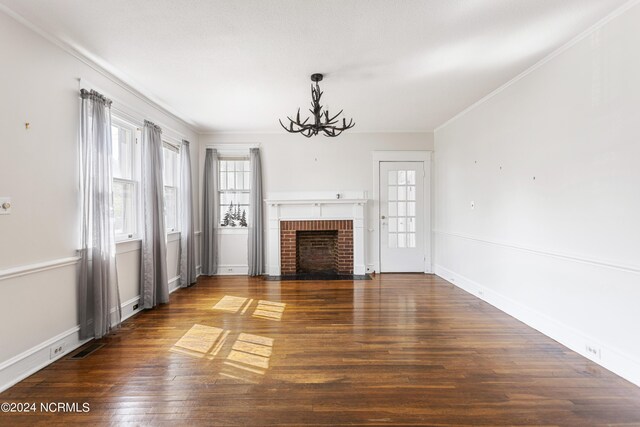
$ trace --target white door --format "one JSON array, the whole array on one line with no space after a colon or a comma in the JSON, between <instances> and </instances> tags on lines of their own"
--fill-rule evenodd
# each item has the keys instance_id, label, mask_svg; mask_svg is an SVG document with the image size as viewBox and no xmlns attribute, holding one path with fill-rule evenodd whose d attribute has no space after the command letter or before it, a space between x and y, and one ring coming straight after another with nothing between
<instances>
[{"instance_id":1,"label":"white door","mask_svg":"<svg viewBox=\"0 0 640 427\"><path fill-rule=\"evenodd\" d=\"M379 196L380 204L380 264L381 272L423 272L425 268L425 260L424 187L425 175L424 162L380 162L380 192Z\"/></svg>"}]
</instances>

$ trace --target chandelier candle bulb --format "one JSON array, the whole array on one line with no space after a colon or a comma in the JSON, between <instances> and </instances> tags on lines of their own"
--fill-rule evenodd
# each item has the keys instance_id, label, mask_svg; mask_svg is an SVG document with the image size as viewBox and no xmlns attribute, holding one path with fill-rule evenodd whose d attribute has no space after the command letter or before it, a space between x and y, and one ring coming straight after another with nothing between
<instances>
[{"instance_id":1,"label":"chandelier candle bulb","mask_svg":"<svg viewBox=\"0 0 640 427\"><path fill-rule=\"evenodd\" d=\"M335 137L341 134L342 132L355 126L355 122L351 118L347 124L345 117L342 120L342 126L335 126L338 121L338 117L342 114L343 110L334 116L330 116L328 109L324 109L320 102L321 97L324 93L320 90L318 82L323 80L323 74L316 73L311 76L311 80L316 84L311 84L312 99L310 112L313 114L313 123L306 123L311 119L308 117L301 122L300 113L300 107L297 112L296 121L287 116L289 122L289 127L285 126L280 119L280 124L287 132L294 133L300 133L308 138L316 135L321 132L326 136Z\"/></svg>"}]
</instances>

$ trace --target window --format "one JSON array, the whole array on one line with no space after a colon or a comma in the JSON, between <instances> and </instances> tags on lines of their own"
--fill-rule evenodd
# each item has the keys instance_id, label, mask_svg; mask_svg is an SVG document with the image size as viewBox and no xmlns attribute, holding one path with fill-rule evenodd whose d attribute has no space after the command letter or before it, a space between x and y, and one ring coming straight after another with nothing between
<instances>
[{"instance_id":1,"label":"window","mask_svg":"<svg viewBox=\"0 0 640 427\"><path fill-rule=\"evenodd\" d=\"M164 179L165 217L165 225L168 232L178 231L178 208L179 164L179 149L171 144L165 142L163 146L164 160L164 169L163 173Z\"/></svg>"},{"instance_id":2,"label":"window","mask_svg":"<svg viewBox=\"0 0 640 427\"><path fill-rule=\"evenodd\" d=\"M412 170L393 170L388 172L388 201L389 199L388 228L389 235L388 243L390 248L416 248L416 171Z\"/></svg>"},{"instance_id":3,"label":"window","mask_svg":"<svg viewBox=\"0 0 640 427\"><path fill-rule=\"evenodd\" d=\"M114 222L116 240L122 240L132 238L137 234L139 172L137 149L137 128L115 118L112 123L112 155Z\"/></svg>"},{"instance_id":4,"label":"window","mask_svg":"<svg viewBox=\"0 0 640 427\"><path fill-rule=\"evenodd\" d=\"M249 203L250 173L249 160L245 158L228 158L219 160L219 185L220 225L223 227L247 227L247 219Z\"/></svg>"}]
</instances>

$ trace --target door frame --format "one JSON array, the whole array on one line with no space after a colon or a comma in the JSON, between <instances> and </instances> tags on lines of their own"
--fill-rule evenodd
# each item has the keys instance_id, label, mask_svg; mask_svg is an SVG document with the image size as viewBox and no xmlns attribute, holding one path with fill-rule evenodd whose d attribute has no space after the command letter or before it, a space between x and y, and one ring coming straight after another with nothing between
<instances>
[{"instance_id":1,"label":"door frame","mask_svg":"<svg viewBox=\"0 0 640 427\"><path fill-rule=\"evenodd\" d=\"M423 268L423 273L433 273L432 264L433 249L432 246L432 206L431 202L432 184L432 151L424 150L426 151L372 151L373 165L373 180L374 182L372 200L373 200L373 214L375 217L371 223L374 228L370 230L373 232L373 270L380 273L381 259L381 248L380 241L381 237L380 220L381 215L380 208L380 164L383 162L423 162L425 170L423 178L424 224L424 240L425 258Z\"/></svg>"}]
</instances>

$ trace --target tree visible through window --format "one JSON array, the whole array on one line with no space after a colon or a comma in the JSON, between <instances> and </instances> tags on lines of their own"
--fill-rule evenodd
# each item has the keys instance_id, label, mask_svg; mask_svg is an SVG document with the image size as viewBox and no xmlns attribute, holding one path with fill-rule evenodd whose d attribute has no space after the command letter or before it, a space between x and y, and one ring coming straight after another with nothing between
<instances>
[{"instance_id":1,"label":"tree visible through window","mask_svg":"<svg viewBox=\"0 0 640 427\"><path fill-rule=\"evenodd\" d=\"M249 162L246 158L240 159L219 159L219 194L220 216L220 225L223 227L247 227L247 219L249 204L250 176Z\"/></svg>"}]
</instances>

